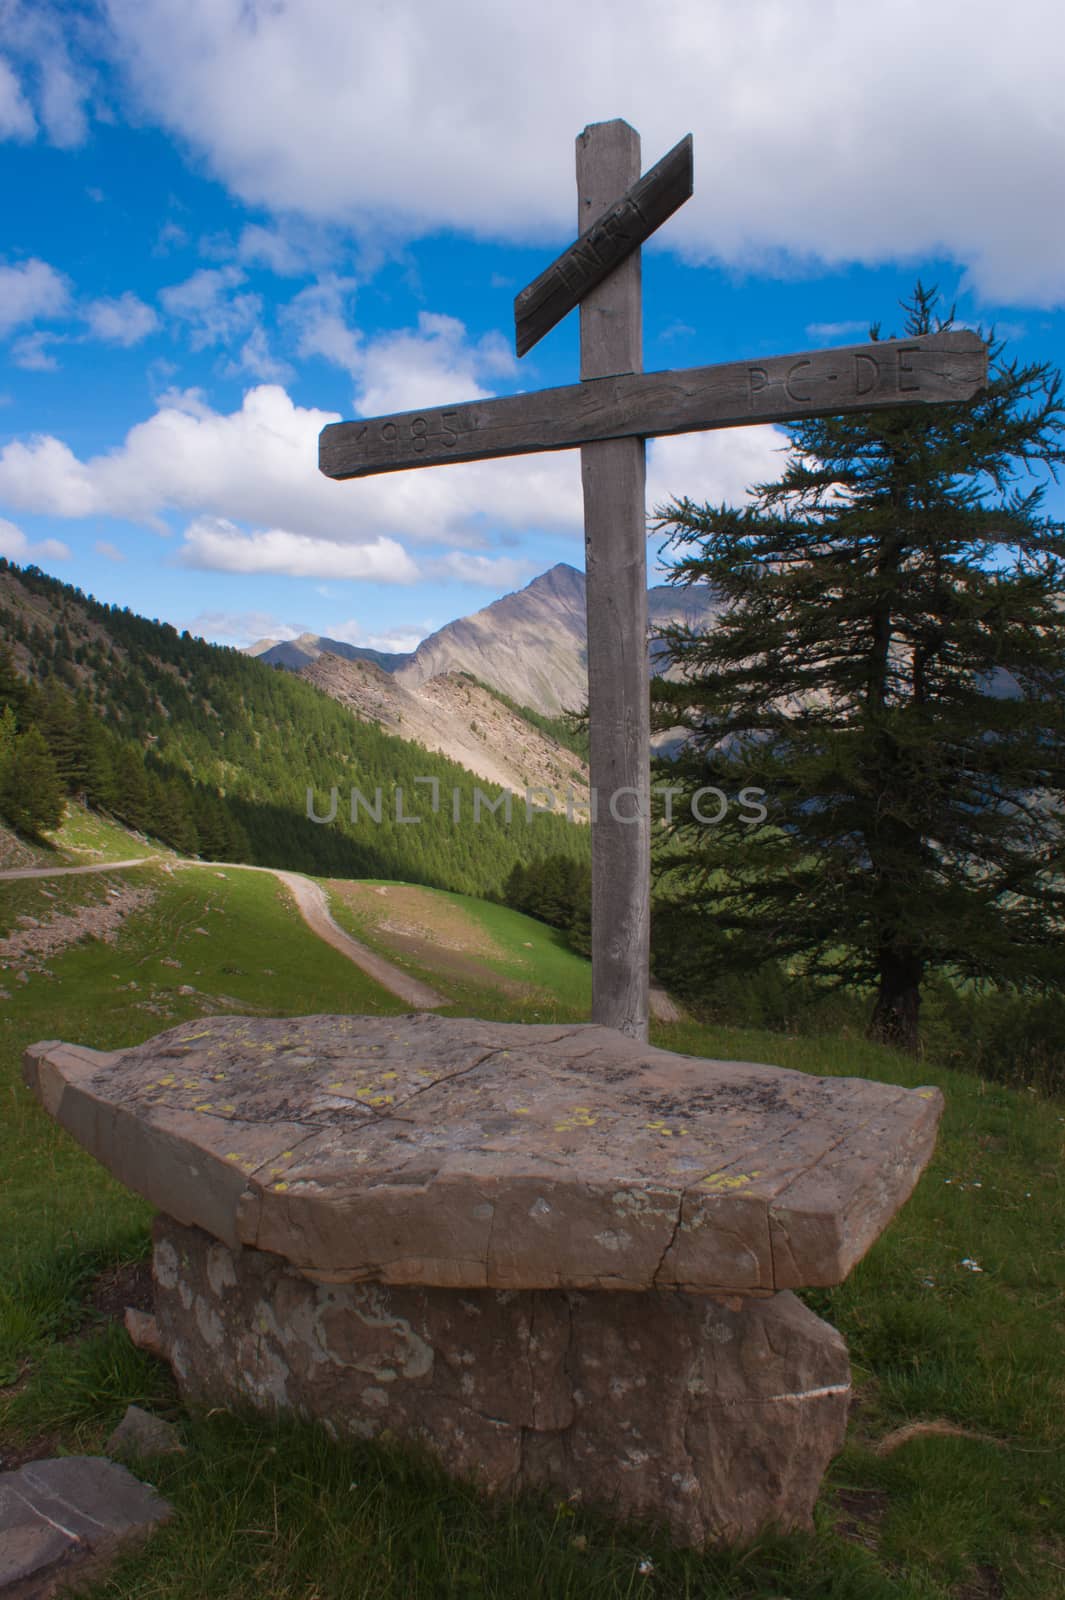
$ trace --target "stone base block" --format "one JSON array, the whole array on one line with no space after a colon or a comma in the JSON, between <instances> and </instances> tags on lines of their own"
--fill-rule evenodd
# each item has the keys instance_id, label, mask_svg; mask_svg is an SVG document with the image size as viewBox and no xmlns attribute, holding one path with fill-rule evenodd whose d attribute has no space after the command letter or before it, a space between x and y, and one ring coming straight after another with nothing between
<instances>
[{"instance_id":1,"label":"stone base block","mask_svg":"<svg viewBox=\"0 0 1065 1600\"><path fill-rule=\"evenodd\" d=\"M666 1522L678 1544L732 1543L752 1539L762 1528L807 1529L826 1465L843 1444L850 1391L849 1361L843 1338L787 1291L760 1298L704 1296L669 1290L644 1292L406 1288L373 1283L313 1284L278 1256L247 1248L236 1250L161 1213L154 1228L155 1305L162 1344L186 1398L216 1404L243 1401L320 1420L335 1437L373 1438L387 1428L395 1438L422 1441L455 1476L476 1480L489 1494L547 1487L619 1515Z\"/></svg>"}]
</instances>

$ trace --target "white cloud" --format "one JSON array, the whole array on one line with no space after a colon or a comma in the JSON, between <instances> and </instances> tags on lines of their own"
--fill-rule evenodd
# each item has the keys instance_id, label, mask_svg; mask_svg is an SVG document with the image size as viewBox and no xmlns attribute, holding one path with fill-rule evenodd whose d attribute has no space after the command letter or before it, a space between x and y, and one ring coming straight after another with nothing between
<instances>
[{"instance_id":1,"label":"white cloud","mask_svg":"<svg viewBox=\"0 0 1065 1600\"><path fill-rule=\"evenodd\" d=\"M524 559L501 556L490 557L461 552L452 552L429 562L424 573L427 578L460 581L499 590L519 588L539 571L537 564Z\"/></svg>"},{"instance_id":2,"label":"white cloud","mask_svg":"<svg viewBox=\"0 0 1065 1600\"><path fill-rule=\"evenodd\" d=\"M649 441L646 500L649 516L657 506L684 495L698 504L743 503L751 486L777 478L783 467L787 439L783 432L771 426L761 425L657 438Z\"/></svg>"},{"instance_id":3,"label":"white cloud","mask_svg":"<svg viewBox=\"0 0 1065 1600\"><path fill-rule=\"evenodd\" d=\"M188 325L191 347L196 350L215 344L227 344L239 337L248 334L257 322L262 308L261 298L253 294L230 294L231 290L244 283L246 275L239 267L229 266L218 269L199 269L186 280L161 290L159 298L165 310L177 320Z\"/></svg>"},{"instance_id":4,"label":"white cloud","mask_svg":"<svg viewBox=\"0 0 1065 1600\"><path fill-rule=\"evenodd\" d=\"M97 540L94 545L95 552L109 561L120 563L126 560L124 553L112 542L104 540Z\"/></svg>"},{"instance_id":5,"label":"white cloud","mask_svg":"<svg viewBox=\"0 0 1065 1600\"><path fill-rule=\"evenodd\" d=\"M389 653L412 653L433 628L433 624L426 624L422 631L401 630L384 633L364 634L359 622L349 621L325 627L323 631L324 636L362 647Z\"/></svg>"},{"instance_id":6,"label":"white cloud","mask_svg":"<svg viewBox=\"0 0 1065 1600\"><path fill-rule=\"evenodd\" d=\"M13 441L0 450L0 502L16 509L70 517L109 515L166 529L164 514L170 510L360 545L382 536L449 545L483 545L489 535L525 528L578 532L582 519L578 453L541 455L394 473L349 483L333 483L317 471L318 432L337 415L295 405L280 385L265 384L249 389L239 410L229 414L213 411L197 390L162 395L155 414L131 429L123 443L106 454L80 461L63 441L47 434ZM467 346L458 322L426 314L418 331L369 342L358 373L370 401L403 403L418 384L417 399L424 402L430 380L447 399L482 390L475 377L501 365L495 340ZM390 373L385 348L392 351L394 366Z\"/></svg>"},{"instance_id":7,"label":"white cloud","mask_svg":"<svg viewBox=\"0 0 1065 1600\"><path fill-rule=\"evenodd\" d=\"M172 220L167 220L160 228L151 253L156 256L166 256L174 249L181 249L186 247L188 243L188 236L185 230L178 224Z\"/></svg>"},{"instance_id":8,"label":"white cloud","mask_svg":"<svg viewBox=\"0 0 1065 1600\"><path fill-rule=\"evenodd\" d=\"M1051 305L1065 296L1065 209L1046 202L1060 188L1065 128L1059 109L1064 17L1058 0L1014 0L1006 28L997 0L895 0L890 6L840 5L828 0L664 0L652 10L644 0L547 0L526 8L457 0L445 7L404 0L366 7L335 0L249 7L245 0L107 0L116 50L145 114L189 142L244 201L274 210L413 236L448 227L513 240L562 243L575 224L573 138L587 122L621 113L641 131L647 166L690 128L695 136L696 195L667 226L672 246L738 263L787 257L872 262L943 253L969 266L977 290L990 297Z\"/></svg>"},{"instance_id":9,"label":"white cloud","mask_svg":"<svg viewBox=\"0 0 1065 1600\"><path fill-rule=\"evenodd\" d=\"M186 530L180 558L183 565L200 569L253 574L273 573L297 577L364 579L396 583L415 582L419 574L405 551L395 540L379 538L367 544L351 545L289 532L275 528L246 534L226 520L204 518L193 522Z\"/></svg>"},{"instance_id":10,"label":"white cloud","mask_svg":"<svg viewBox=\"0 0 1065 1600\"><path fill-rule=\"evenodd\" d=\"M833 322L815 322L807 324L805 330L807 335L818 342L835 342L840 341L863 342L868 338L869 322L860 320L846 320Z\"/></svg>"},{"instance_id":11,"label":"white cloud","mask_svg":"<svg viewBox=\"0 0 1065 1600\"><path fill-rule=\"evenodd\" d=\"M20 88L16 80L14 100L10 85L5 89L3 77L13 78L11 66L3 62L4 72L0 72L0 134L4 131L4 107L13 108L16 137L32 137L39 122L50 142L61 148L72 148L84 142L89 128L83 105L91 89L91 75L82 64L73 62L69 46L80 31L79 22L41 0L4 0L0 8L0 23L5 46L24 71L24 85ZM32 92L37 114L35 119L27 102Z\"/></svg>"},{"instance_id":12,"label":"white cloud","mask_svg":"<svg viewBox=\"0 0 1065 1600\"><path fill-rule=\"evenodd\" d=\"M67 310L69 299L68 281L49 264L37 258L31 258L24 262L11 266L0 265L0 335L5 334L21 324L62 315Z\"/></svg>"},{"instance_id":13,"label":"white cloud","mask_svg":"<svg viewBox=\"0 0 1065 1600\"><path fill-rule=\"evenodd\" d=\"M481 378L508 375L516 369L516 362L499 334L490 334L473 346L467 343L464 323L450 316L421 311L417 331L401 330L381 335L363 345L358 361L356 402L360 415L373 416L410 408L483 398L493 391L482 386Z\"/></svg>"},{"instance_id":14,"label":"white cloud","mask_svg":"<svg viewBox=\"0 0 1065 1600\"><path fill-rule=\"evenodd\" d=\"M353 278L328 277L302 290L282 312L282 320L296 332L298 354L303 357L319 356L351 373L355 373L361 358L361 334L347 324L347 316L356 282Z\"/></svg>"},{"instance_id":15,"label":"white cloud","mask_svg":"<svg viewBox=\"0 0 1065 1600\"><path fill-rule=\"evenodd\" d=\"M156 312L129 290L116 298L101 298L89 304L84 314L93 335L103 341L129 347L138 343L158 328L159 320Z\"/></svg>"},{"instance_id":16,"label":"white cloud","mask_svg":"<svg viewBox=\"0 0 1065 1600\"><path fill-rule=\"evenodd\" d=\"M278 276L299 276L308 272L329 255L329 248L319 228L310 226L296 219L287 219L269 228L260 224L248 224L242 231L237 244L237 256L242 263L264 267Z\"/></svg>"},{"instance_id":17,"label":"white cloud","mask_svg":"<svg viewBox=\"0 0 1065 1600\"><path fill-rule=\"evenodd\" d=\"M281 622L271 614L263 612L244 612L206 611L180 625L194 636L221 643L242 645L267 638L278 641L296 638L307 629Z\"/></svg>"},{"instance_id":18,"label":"white cloud","mask_svg":"<svg viewBox=\"0 0 1065 1600\"><path fill-rule=\"evenodd\" d=\"M32 543L20 528L6 519L0 518L0 555L19 564L36 563L43 561L61 561L70 559L71 551L65 543L52 539Z\"/></svg>"},{"instance_id":19,"label":"white cloud","mask_svg":"<svg viewBox=\"0 0 1065 1600\"><path fill-rule=\"evenodd\" d=\"M7 61L0 57L0 138L32 139L37 131L36 122L29 104L24 96L17 78Z\"/></svg>"},{"instance_id":20,"label":"white cloud","mask_svg":"<svg viewBox=\"0 0 1065 1600\"><path fill-rule=\"evenodd\" d=\"M280 382L293 377L293 370L289 364L273 355L265 329L258 324L252 330L235 361L230 363L227 369L227 376L236 376L245 373L263 382Z\"/></svg>"},{"instance_id":21,"label":"white cloud","mask_svg":"<svg viewBox=\"0 0 1065 1600\"><path fill-rule=\"evenodd\" d=\"M60 363L49 347L66 342L66 337L42 330L24 336L15 342L11 352L12 358L16 365L25 370L47 372L60 370Z\"/></svg>"}]
</instances>

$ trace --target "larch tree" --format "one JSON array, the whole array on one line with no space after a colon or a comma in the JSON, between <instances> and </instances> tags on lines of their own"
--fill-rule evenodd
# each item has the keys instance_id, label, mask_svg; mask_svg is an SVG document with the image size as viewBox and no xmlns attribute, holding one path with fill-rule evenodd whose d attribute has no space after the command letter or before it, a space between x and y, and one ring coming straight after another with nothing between
<instances>
[{"instance_id":1,"label":"larch tree","mask_svg":"<svg viewBox=\"0 0 1065 1600\"><path fill-rule=\"evenodd\" d=\"M711 587L725 608L710 632L675 626L662 635L670 678L654 679L654 723L683 730L686 742L662 775L689 798L699 788L764 789L765 821L732 802L718 823L700 823L677 798L663 854L674 901L704 907L720 932L719 959L742 967L774 957L813 980L872 992L871 1037L916 1050L921 984L932 971L1026 989L1065 985L1063 814L1065 783L1065 536L1043 511L1046 486L1065 456L1065 420L1060 375L1047 364L1008 362L992 333L988 387L973 401L809 420L789 427L790 448L779 480L755 487L746 506L699 506L684 498L656 509L654 525L675 555L670 582ZM908 337L951 327L953 316L936 318L937 293L918 284L906 308ZM706 798L695 809L705 818L721 809Z\"/></svg>"}]
</instances>

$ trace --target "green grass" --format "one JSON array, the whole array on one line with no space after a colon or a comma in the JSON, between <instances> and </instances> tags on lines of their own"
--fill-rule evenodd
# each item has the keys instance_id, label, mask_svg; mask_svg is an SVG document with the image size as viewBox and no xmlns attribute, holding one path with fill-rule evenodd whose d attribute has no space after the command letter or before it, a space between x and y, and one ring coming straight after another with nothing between
<instances>
[{"instance_id":1,"label":"green grass","mask_svg":"<svg viewBox=\"0 0 1065 1600\"><path fill-rule=\"evenodd\" d=\"M150 1208L121 1188L45 1115L20 1082L19 1053L31 1040L58 1036L106 1049L137 1042L173 1023L224 1009L286 1014L334 1011L393 1013L406 1009L306 931L272 878L205 867L173 874L145 866L122 876L158 887L155 904L131 920L115 946L71 947L3 1003L0 1019L0 1371L0 1445L45 1436L54 1450L97 1451L131 1399L178 1422L187 1453L146 1463L142 1472L176 1507L175 1519L88 1592L112 1600L439 1600L443 1597L688 1597L692 1600L1051 1600L1065 1595L1065 1397L1061 1352L1065 1318L1065 1199L1062 1172L1065 1103L842 1037L813 1038L686 1024L654 1027L654 1042L697 1055L769 1062L811 1073L941 1086L947 1106L935 1155L905 1208L842 1286L801 1296L846 1336L858 1395L845 1450L830 1467L811 1536L767 1537L733 1553L679 1552L656 1530L621 1524L543 1496L492 1505L446 1476L418 1451L378 1443L337 1445L312 1425L184 1409L166 1367L132 1348L120 1325L84 1324L92 1278L104 1267L145 1256ZM542 926L505 909L453 896L500 945L499 976L535 983L556 995L551 1016L587 1015L588 968ZM425 968L453 1000L449 1012L532 1018L543 1002L517 1011L485 982L463 992ZM918 1435L883 1457L874 1445L899 1424L943 1419L973 1436ZM869 1510L869 1546L844 1537L838 1494ZM337 905L338 919L372 942Z\"/></svg>"},{"instance_id":2,"label":"green grass","mask_svg":"<svg viewBox=\"0 0 1065 1600\"><path fill-rule=\"evenodd\" d=\"M140 857L158 856L173 857L174 853L167 845L137 835L72 801L68 801L63 826L51 837L55 847L61 853L69 856L72 865L93 860L124 860Z\"/></svg>"},{"instance_id":3,"label":"green grass","mask_svg":"<svg viewBox=\"0 0 1065 1600\"><path fill-rule=\"evenodd\" d=\"M335 894L330 897L331 912L338 924L370 947L447 995L450 1003L440 1009L440 1015L463 1016L475 1015L496 1020L531 1022L588 1021L591 1004L591 965L568 948L562 935L541 922L505 907L458 893L425 888L418 892L455 906L468 915L503 952L501 957L478 955L477 960L507 981L535 986L541 994L524 999L504 992L499 986L442 972L430 962L397 957L395 947L376 931L372 920ZM364 880L369 883L389 884L395 880Z\"/></svg>"}]
</instances>

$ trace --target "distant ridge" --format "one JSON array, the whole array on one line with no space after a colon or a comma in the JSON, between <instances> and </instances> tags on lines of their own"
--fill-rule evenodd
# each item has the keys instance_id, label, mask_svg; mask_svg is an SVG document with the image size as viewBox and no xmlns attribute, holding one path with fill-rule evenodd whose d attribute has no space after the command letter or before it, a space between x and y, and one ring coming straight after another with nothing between
<instances>
[{"instance_id":1,"label":"distant ridge","mask_svg":"<svg viewBox=\"0 0 1065 1600\"><path fill-rule=\"evenodd\" d=\"M298 671L324 654L329 654L353 661L367 661L387 672L392 672L412 659L410 653L388 653L365 647L357 647L342 641L306 632L291 640L262 639L246 647L244 653L258 658L271 665L278 665Z\"/></svg>"},{"instance_id":2,"label":"distant ridge","mask_svg":"<svg viewBox=\"0 0 1065 1600\"><path fill-rule=\"evenodd\" d=\"M410 655L387 655L307 633L292 641L260 641L247 652L298 671L325 654L367 661L393 674L400 685L412 691L445 674L464 672L508 695L515 702L549 716L586 706L587 696L586 586L583 572L561 562L519 590L500 598L472 615L454 620L423 640ZM676 620L710 623L720 608L709 592L658 585L648 591L648 609L652 629ZM660 655L651 642L652 662Z\"/></svg>"}]
</instances>

